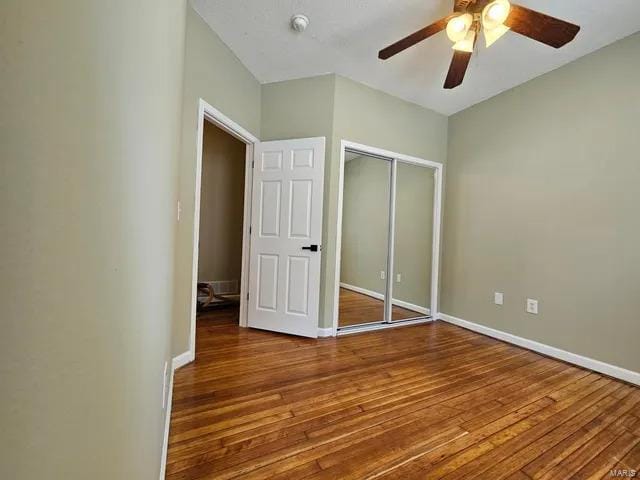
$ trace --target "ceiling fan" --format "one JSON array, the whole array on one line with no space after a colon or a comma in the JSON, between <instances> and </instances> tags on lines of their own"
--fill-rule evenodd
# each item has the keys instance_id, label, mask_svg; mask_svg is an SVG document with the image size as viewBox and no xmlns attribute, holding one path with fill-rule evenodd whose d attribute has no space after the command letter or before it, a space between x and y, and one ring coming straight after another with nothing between
<instances>
[{"instance_id":1,"label":"ceiling fan","mask_svg":"<svg viewBox=\"0 0 640 480\"><path fill-rule=\"evenodd\" d=\"M381 50L378 55L380 59L385 60L445 29L453 45L454 54L444 85L444 89L454 89L462 83L480 32L482 29L487 48L510 30L555 48L559 48L572 41L580 30L579 26L515 4L511 4L508 0L454 0L454 13L425 27Z\"/></svg>"}]
</instances>

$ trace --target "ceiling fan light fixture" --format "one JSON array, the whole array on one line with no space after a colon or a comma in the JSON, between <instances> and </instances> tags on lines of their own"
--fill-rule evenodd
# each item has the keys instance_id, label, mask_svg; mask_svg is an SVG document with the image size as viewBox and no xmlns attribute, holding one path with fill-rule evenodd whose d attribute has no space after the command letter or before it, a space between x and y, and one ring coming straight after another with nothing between
<instances>
[{"instance_id":1,"label":"ceiling fan light fixture","mask_svg":"<svg viewBox=\"0 0 640 480\"><path fill-rule=\"evenodd\" d=\"M482 13L482 24L485 29L492 30L504 24L509 15L511 8L511 6L508 0L494 0L485 6Z\"/></svg>"},{"instance_id":2,"label":"ceiling fan light fixture","mask_svg":"<svg viewBox=\"0 0 640 480\"><path fill-rule=\"evenodd\" d=\"M510 28L504 25L500 25L492 29L484 29L484 34L486 46L488 48L506 33Z\"/></svg>"},{"instance_id":3,"label":"ceiling fan light fixture","mask_svg":"<svg viewBox=\"0 0 640 480\"><path fill-rule=\"evenodd\" d=\"M473 52L475 44L476 32L474 29L469 29L465 37L461 40L455 43L452 48L458 51L470 53L474 53Z\"/></svg>"},{"instance_id":4,"label":"ceiling fan light fixture","mask_svg":"<svg viewBox=\"0 0 640 480\"><path fill-rule=\"evenodd\" d=\"M473 15L469 13L464 14L455 16L449 20L447 24L446 31L447 35L451 41L455 43L464 40L468 33L470 29L473 22Z\"/></svg>"}]
</instances>

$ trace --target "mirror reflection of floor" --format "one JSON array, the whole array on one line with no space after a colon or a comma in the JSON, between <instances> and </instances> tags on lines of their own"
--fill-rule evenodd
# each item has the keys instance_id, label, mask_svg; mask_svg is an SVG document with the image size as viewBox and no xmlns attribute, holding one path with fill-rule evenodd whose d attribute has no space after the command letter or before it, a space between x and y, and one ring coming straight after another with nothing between
<instances>
[{"instance_id":1,"label":"mirror reflection of floor","mask_svg":"<svg viewBox=\"0 0 640 480\"><path fill-rule=\"evenodd\" d=\"M367 295L343 288L340 288L339 303L339 320L338 322L340 327L372 322L380 322L384 320L384 301L371 297ZM393 305L392 320L402 320L424 316L424 314Z\"/></svg>"}]
</instances>

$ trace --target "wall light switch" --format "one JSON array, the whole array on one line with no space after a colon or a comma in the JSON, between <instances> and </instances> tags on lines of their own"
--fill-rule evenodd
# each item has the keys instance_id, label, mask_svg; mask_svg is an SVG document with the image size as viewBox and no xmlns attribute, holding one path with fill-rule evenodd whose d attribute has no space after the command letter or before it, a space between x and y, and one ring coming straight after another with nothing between
<instances>
[{"instance_id":1,"label":"wall light switch","mask_svg":"<svg viewBox=\"0 0 640 480\"><path fill-rule=\"evenodd\" d=\"M401 273L397 274L397 282L401 282L401 274L399 274Z\"/></svg>"},{"instance_id":2,"label":"wall light switch","mask_svg":"<svg viewBox=\"0 0 640 480\"><path fill-rule=\"evenodd\" d=\"M495 292L494 295L494 303L497 305L503 305L504 302L503 293L499 292Z\"/></svg>"},{"instance_id":3,"label":"wall light switch","mask_svg":"<svg viewBox=\"0 0 640 480\"><path fill-rule=\"evenodd\" d=\"M526 307L526 311L529 313L538 315L538 300L534 299L527 298Z\"/></svg>"},{"instance_id":4,"label":"wall light switch","mask_svg":"<svg viewBox=\"0 0 640 480\"><path fill-rule=\"evenodd\" d=\"M385 271L380 271L380 277L383 281L386 278Z\"/></svg>"}]
</instances>

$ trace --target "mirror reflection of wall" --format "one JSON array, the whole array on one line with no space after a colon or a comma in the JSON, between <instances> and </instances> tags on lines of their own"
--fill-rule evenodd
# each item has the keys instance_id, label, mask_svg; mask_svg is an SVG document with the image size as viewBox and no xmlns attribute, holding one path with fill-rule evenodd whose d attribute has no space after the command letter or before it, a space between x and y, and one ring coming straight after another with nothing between
<instances>
[{"instance_id":1,"label":"mirror reflection of wall","mask_svg":"<svg viewBox=\"0 0 640 480\"><path fill-rule=\"evenodd\" d=\"M434 181L434 169L407 163L397 162L396 167L394 256L393 267L394 271L393 282L393 301L392 320L400 320L430 315L432 260Z\"/></svg>"},{"instance_id":2,"label":"mirror reflection of wall","mask_svg":"<svg viewBox=\"0 0 640 480\"><path fill-rule=\"evenodd\" d=\"M347 152L345 157L344 176L342 238L339 307L339 318L338 322L340 327L365 323L384 321L384 300L386 292L387 274L391 167L391 161L374 157Z\"/></svg>"}]
</instances>

